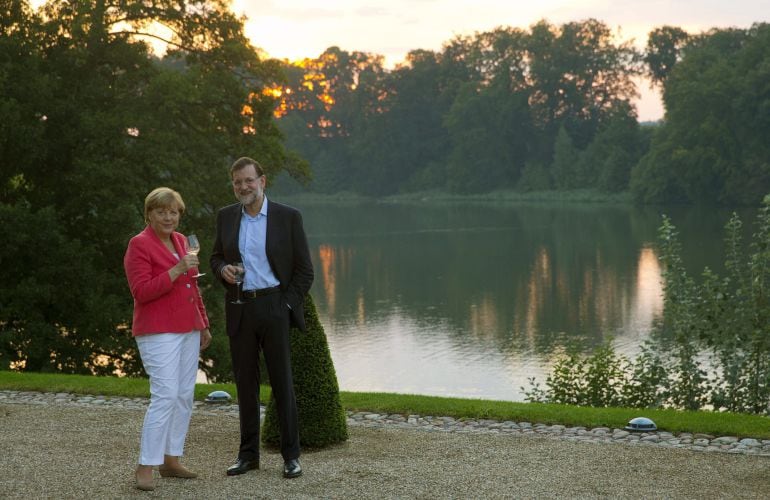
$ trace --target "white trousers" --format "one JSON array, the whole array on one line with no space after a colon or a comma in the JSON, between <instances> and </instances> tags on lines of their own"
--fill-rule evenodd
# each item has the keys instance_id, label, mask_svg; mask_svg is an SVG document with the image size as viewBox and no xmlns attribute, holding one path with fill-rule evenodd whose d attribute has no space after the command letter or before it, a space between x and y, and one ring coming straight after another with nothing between
<instances>
[{"instance_id":1,"label":"white trousers","mask_svg":"<svg viewBox=\"0 0 770 500\"><path fill-rule=\"evenodd\" d=\"M168 333L146 335L136 337L141 359L146 372L149 376L151 397L150 404L145 416L141 436L139 465L159 465L164 463L164 455L179 456L183 454L184 444L191 417L200 348L200 331L194 331L188 334Z\"/></svg>"}]
</instances>

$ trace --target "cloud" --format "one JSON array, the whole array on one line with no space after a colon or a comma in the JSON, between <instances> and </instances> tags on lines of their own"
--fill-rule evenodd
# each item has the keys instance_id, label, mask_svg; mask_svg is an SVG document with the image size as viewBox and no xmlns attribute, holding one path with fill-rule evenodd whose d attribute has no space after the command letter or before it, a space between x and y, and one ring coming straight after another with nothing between
<instances>
[{"instance_id":1,"label":"cloud","mask_svg":"<svg viewBox=\"0 0 770 500\"><path fill-rule=\"evenodd\" d=\"M370 7L366 7L358 8L353 12L357 15L366 18L376 17L376 18L380 19L384 17L395 17L399 14L396 13L392 13L387 9L380 7Z\"/></svg>"},{"instance_id":2,"label":"cloud","mask_svg":"<svg viewBox=\"0 0 770 500\"><path fill-rule=\"evenodd\" d=\"M318 2L310 2L301 0L283 3L282 1L278 3L268 0L252 1L254 0L234 0L232 6L232 11L238 14L244 13L250 20L254 20L265 17L275 17L298 21L308 20L314 22L320 20L337 18L340 14L340 9L333 6L338 2L331 1L324 3L329 7L319 7Z\"/></svg>"}]
</instances>

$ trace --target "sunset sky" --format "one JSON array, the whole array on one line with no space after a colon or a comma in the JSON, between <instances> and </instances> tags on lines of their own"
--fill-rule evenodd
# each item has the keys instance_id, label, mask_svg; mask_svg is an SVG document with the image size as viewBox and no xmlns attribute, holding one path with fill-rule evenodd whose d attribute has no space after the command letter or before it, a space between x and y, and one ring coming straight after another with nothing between
<instances>
[{"instance_id":1,"label":"sunset sky","mask_svg":"<svg viewBox=\"0 0 770 500\"><path fill-rule=\"evenodd\" d=\"M633 39L640 48L644 46L648 32L657 26L674 25L695 33L714 27L731 27L748 28L755 22L770 22L770 0L449 0L391 0L387 2L375 0L232 0L233 12L247 16L246 33L255 45L273 57L292 60L318 56L328 47L337 46L344 50L370 52L385 56L387 66L391 68L403 60L408 51L415 49L440 50L443 43L458 35L470 35L478 31L487 31L499 26L526 28L543 18L555 24L592 18L606 22L622 40ZM641 98L637 104L640 120L656 120L663 116L663 108L657 91L650 89L646 82L638 82ZM31 0L32 5L40 5L45 0Z\"/></svg>"},{"instance_id":2,"label":"sunset sky","mask_svg":"<svg viewBox=\"0 0 770 500\"><path fill-rule=\"evenodd\" d=\"M556 23L595 18L605 22L624 40L633 38L639 46L643 46L648 32L655 27L665 25L678 26L692 33L715 27L748 27L753 23L770 19L770 0L527 0L391 0L387 2L370 0L234 0L233 11L248 16L246 32L255 45L265 50L270 56L292 60L317 56L327 48L335 45L344 50L369 52L384 55L389 68L400 62L408 51L414 49L440 50L442 44L457 35L470 35L477 31L487 31L501 25L525 28L543 18ZM643 83L638 86L643 95L638 106L641 121L662 118L663 109L658 96Z\"/></svg>"}]
</instances>

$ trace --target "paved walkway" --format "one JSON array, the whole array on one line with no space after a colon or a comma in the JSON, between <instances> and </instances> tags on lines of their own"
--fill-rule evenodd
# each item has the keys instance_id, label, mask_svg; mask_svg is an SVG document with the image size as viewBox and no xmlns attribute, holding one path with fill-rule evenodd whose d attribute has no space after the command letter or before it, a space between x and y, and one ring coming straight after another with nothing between
<instances>
[{"instance_id":1,"label":"paved walkway","mask_svg":"<svg viewBox=\"0 0 770 500\"><path fill-rule=\"evenodd\" d=\"M349 442L321 450L304 450L302 460L305 475L292 481L281 478L281 457L273 450L263 450L262 469L236 478L225 477L224 470L235 457L239 428L232 408L201 405L194 412L184 462L201 475L197 480L157 479L158 489L148 494L134 489L132 475L138 451L138 441L146 400L89 398L76 395L0 392L0 498L114 498L137 497L180 498L662 498L767 498L770 487L770 458L758 453L703 453L652 444L602 438L580 441L564 433L559 436L517 423L520 430L505 431L505 423L480 422L476 430L447 430L435 420L416 416L392 423L395 418L352 415Z\"/></svg>"}]
</instances>

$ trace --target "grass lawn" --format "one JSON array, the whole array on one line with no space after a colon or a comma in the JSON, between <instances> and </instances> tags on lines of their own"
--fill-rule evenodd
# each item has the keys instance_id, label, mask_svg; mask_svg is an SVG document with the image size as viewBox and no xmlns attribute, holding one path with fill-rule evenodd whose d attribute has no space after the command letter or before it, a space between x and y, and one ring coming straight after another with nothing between
<instances>
[{"instance_id":1,"label":"grass lawn","mask_svg":"<svg viewBox=\"0 0 770 500\"><path fill-rule=\"evenodd\" d=\"M365 393L341 392L341 404L348 410L407 415L413 414L475 419L479 418L572 426L623 428L631 418L642 416L651 418L661 431L703 433L718 436L731 436L770 439L770 417L729 413L617 408L597 408L547 404L524 403L384 393ZM61 392L124 397L149 397L149 385L146 379L53 374L23 373L0 371L0 390L16 390L50 392ZM213 390L223 390L234 396L236 392L234 384L196 384L195 399L202 400ZM264 385L259 395L265 403L270 396L270 388Z\"/></svg>"}]
</instances>

